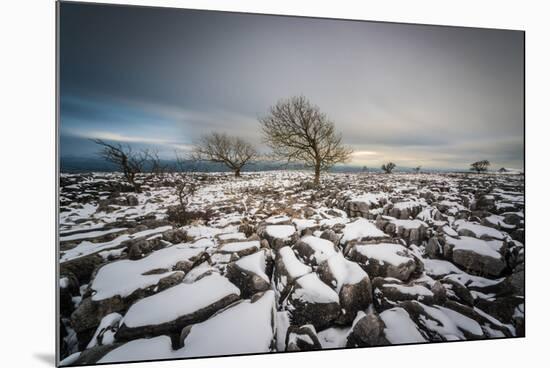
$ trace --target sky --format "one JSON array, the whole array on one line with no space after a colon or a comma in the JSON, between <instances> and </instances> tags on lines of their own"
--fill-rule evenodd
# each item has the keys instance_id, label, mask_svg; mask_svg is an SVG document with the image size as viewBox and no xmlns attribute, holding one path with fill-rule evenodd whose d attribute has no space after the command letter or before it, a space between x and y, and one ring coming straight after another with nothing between
<instances>
[{"instance_id":1,"label":"sky","mask_svg":"<svg viewBox=\"0 0 550 368\"><path fill-rule=\"evenodd\" d=\"M161 158L172 158L175 150L188 151L201 135L216 131L242 137L264 150L258 121L278 100L302 94L329 116L342 136L343 143L355 150L349 165L376 167L391 160L399 166L441 169L467 169L473 161L488 159L495 170L501 167L523 169L524 97L524 33L516 31L399 24L230 13L175 9L62 3L60 11L59 73L60 93L60 156L76 158L97 157L98 148L89 138L95 138L158 150Z\"/></svg>"}]
</instances>

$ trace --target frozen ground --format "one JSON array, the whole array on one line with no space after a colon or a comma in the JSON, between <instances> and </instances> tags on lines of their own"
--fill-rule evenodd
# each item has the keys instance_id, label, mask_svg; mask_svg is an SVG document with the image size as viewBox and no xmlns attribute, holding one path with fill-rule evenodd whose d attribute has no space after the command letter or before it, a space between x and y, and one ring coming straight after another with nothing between
<instances>
[{"instance_id":1,"label":"frozen ground","mask_svg":"<svg viewBox=\"0 0 550 368\"><path fill-rule=\"evenodd\" d=\"M176 223L171 214L178 205L175 174L143 178L143 193L129 192L118 173L62 174L60 200L60 261L61 351L64 365L279 351L288 351L519 336L524 335L524 197L523 176L484 174L325 174L319 188L310 186L311 173L281 171L245 174L241 179L225 174L196 174L193 179L198 189L190 200L188 211L192 213L187 224Z\"/></svg>"}]
</instances>

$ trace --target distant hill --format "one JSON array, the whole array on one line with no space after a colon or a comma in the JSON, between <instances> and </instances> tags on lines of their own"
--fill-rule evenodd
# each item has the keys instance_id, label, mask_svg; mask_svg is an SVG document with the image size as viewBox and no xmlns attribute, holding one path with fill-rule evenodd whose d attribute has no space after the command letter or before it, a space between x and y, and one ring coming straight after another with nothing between
<instances>
[{"instance_id":1,"label":"distant hill","mask_svg":"<svg viewBox=\"0 0 550 368\"><path fill-rule=\"evenodd\" d=\"M116 166L98 157L84 157L64 156L60 158L60 171L65 173L96 172L108 172L119 171ZM244 171L267 171L284 169L291 170L299 170L304 169L304 165L294 164L285 165L274 162L265 161L246 165ZM184 171L217 172L224 172L229 171L224 165L215 163L188 161L184 163ZM330 170L330 172L345 172L354 173L363 171L363 166L345 165L337 165ZM467 170L453 169L437 169L423 168L421 172L468 172ZM176 168L176 160L162 160L162 164L168 167ZM413 168L398 166L393 172L414 172ZM381 169L376 167L369 167L367 171L373 173L381 172Z\"/></svg>"}]
</instances>

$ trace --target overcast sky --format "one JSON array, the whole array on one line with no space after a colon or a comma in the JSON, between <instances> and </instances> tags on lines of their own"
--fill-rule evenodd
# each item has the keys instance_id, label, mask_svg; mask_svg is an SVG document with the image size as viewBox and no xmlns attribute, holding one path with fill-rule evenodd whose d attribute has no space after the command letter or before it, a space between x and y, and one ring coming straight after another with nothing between
<instances>
[{"instance_id":1,"label":"overcast sky","mask_svg":"<svg viewBox=\"0 0 550 368\"><path fill-rule=\"evenodd\" d=\"M98 150L87 138L98 138L157 148L164 157L170 157L175 149L188 149L199 136L211 131L220 131L246 138L261 148L258 118L281 98L303 94L329 116L343 136L343 142L355 150L351 164L374 167L391 160L404 167L446 168L463 169L475 160L488 159L494 167L523 168L523 32L427 26L165 9L62 3L60 29L61 156L92 156Z\"/></svg>"}]
</instances>

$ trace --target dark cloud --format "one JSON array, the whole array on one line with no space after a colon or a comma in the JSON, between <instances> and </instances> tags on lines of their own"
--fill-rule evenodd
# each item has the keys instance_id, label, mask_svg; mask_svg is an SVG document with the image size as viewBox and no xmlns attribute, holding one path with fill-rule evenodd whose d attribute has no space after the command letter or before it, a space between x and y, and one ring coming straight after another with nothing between
<instances>
[{"instance_id":1,"label":"dark cloud","mask_svg":"<svg viewBox=\"0 0 550 368\"><path fill-rule=\"evenodd\" d=\"M353 163L375 165L387 160L445 168L461 168L478 158L488 158L498 166L523 167L523 32L346 21L169 9L62 3L60 32L61 132L63 137L109 136L130 142L146 141L168 152L175 146L189 145L204 132L219 130L244 137L261 146L257 118L281 98L302 93L325 111L343 134L344 142L367 154L357 154ZM78 144L71 145L62 138L62 152L79 155Z\"/></svg>"}]
</instances>

